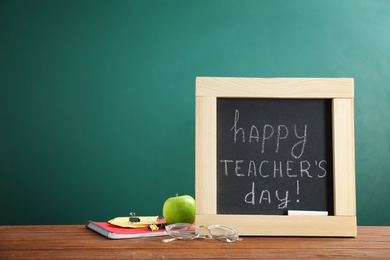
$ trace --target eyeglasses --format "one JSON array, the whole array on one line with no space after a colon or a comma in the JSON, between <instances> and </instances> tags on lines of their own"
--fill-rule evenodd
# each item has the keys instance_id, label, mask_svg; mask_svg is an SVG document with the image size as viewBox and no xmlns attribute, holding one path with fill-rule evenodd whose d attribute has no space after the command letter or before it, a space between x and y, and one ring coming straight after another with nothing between
<instances>
[{"instance_id":1,"label":"eyeglasses","mask_svg":"<svg viewBox=\"0 0 390 260\"><path fill-rule=\"evenodd\" d=\"M187 240L199 238L213 238L225 242L234 242L240 239L237 230L230 227L225 226L216 224L217 225L211 225L207 227L203 226L198 226L191 224L181 223L176 224L168 225L165 228L168 234L171 238L167 239L163 239L163 242L170 242L176 240Z\"/></svg>"}]
</instances>

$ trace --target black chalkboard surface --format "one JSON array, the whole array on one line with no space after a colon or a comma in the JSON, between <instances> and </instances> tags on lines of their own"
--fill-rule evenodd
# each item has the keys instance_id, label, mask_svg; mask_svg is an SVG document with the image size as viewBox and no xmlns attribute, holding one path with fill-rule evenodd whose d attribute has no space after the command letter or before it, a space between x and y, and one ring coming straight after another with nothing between
<instances>
[{"instance_id":1,"label":"black chalkboard surface","mask_svg":"<svg viewBox=\"0 0 390 260\"><path fill-rule=\"evenodd\" d=\"M333 172L332 149L332 99L297 99L255 98L217 98L217 214L247 214L286 215L288 210L299 210L328 211L328 215L333 215Z\"/></svg>"}]
</instances>

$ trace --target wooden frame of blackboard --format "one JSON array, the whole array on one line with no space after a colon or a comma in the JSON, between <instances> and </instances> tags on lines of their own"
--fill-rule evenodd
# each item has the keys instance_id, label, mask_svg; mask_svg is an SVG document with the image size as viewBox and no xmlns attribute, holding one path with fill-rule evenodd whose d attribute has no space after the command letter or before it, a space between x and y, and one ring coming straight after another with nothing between
<instances>
[{"instance_id":1,"label":"wooden frame of blackboard","mask_svg":"<svg viewBox=\"0 0 390 260\"><path fill-rule=\"evenodd\" d=\"M201 225L222 224L236 228L242 236L318 236L355 237L357 233L356 211L355 176L354 133L354 81L350 78L244 78L222 77L196 77L196 153L195 174L196 224ZM218 97L231 98L271 98L332 99L333 177L334 216L311 216L253 215L217 214L217 122L217 101Z\"/></svg>"}]
</instances>

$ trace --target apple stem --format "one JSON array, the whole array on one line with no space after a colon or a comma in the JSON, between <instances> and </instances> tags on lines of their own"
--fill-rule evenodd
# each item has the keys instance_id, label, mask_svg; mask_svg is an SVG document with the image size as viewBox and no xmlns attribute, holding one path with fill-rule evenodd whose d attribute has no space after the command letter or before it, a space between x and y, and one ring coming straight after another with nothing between
<instances>
[{"instance_id":1,"label":"apple stem","mask_svg":"<svg viewBox=\"0 0 390 260\"><path fill-rule=\"evenodd\" d=\"M176 197L178 197L178 193L176 193Z\"/></svg>"}]
</instances>

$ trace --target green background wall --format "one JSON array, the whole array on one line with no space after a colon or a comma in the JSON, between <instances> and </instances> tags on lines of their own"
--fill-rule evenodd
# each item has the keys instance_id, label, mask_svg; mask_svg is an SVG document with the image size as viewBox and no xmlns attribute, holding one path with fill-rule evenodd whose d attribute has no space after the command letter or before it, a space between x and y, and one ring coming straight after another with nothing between
<instances>
[{"instance_id":1,"label":"green background wall","mask_svg":"<svg viewBox=\"0 0 390 260\"><path fill-rule=\"evenodd\" d=\"M359 225L390 225L390 166L390 1L384 0L298 0L294 1L226 0L117 0L113 1L85 0L32 1L0 0L0 224L83 224L89 219L104 221L117 216L126 216L131 210L141 215L154 214L161 215L163 200L178 193L194 195L195 76L269 77L355 77L355 121L357 212Z\"/></svg>"}]
</instances>

